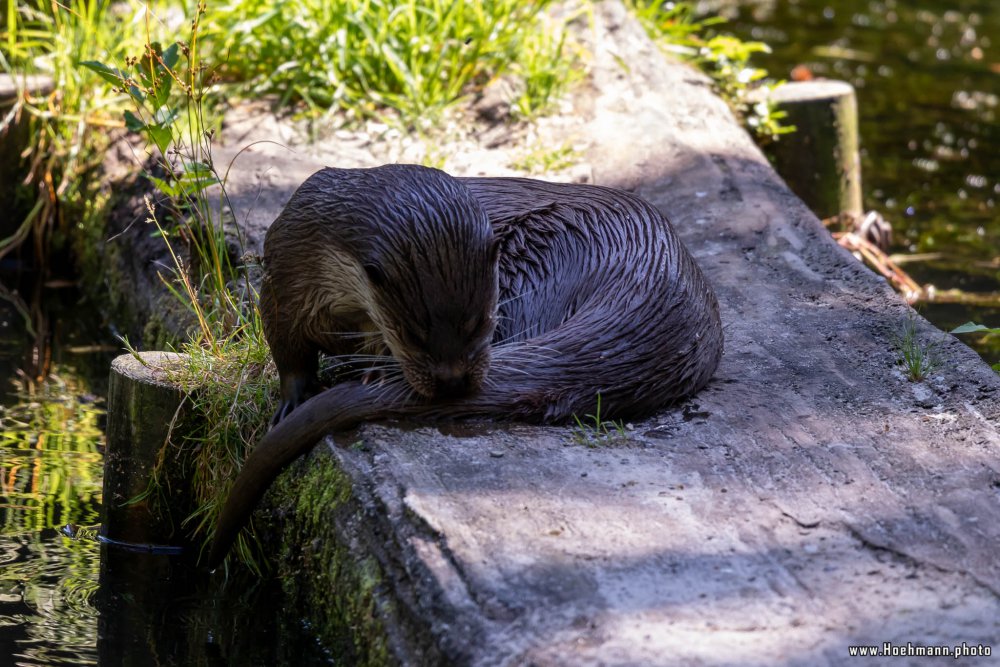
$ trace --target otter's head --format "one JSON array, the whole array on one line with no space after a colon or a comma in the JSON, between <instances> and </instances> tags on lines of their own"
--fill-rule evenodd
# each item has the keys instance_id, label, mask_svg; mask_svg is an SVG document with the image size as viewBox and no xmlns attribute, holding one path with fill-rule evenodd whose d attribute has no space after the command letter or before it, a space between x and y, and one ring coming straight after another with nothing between
<instances>
[{"instance_id":1,"label":"otter's head","mask_svg":"<svg viewBox=\"0 0 1000 667\"><path fill-rule=\"evenodd\" d=\"M379 221L378 233L369 238L361 263L369 283L371 318L383 332L387 343L412 388L429 399L456 397L476 392L483 384L490 364L489 347L494 332L498 293L498 247L485 212L461 182L437 170L417 166L396 165L371 171L386 171L385 187L378 188L380 196L373 214Z\"/></svg>"}]
</instances>

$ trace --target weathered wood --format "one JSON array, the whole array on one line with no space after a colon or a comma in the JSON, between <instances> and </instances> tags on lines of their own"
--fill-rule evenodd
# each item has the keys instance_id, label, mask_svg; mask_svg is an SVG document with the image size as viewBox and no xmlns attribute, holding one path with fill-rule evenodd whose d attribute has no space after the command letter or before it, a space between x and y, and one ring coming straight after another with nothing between
<instances>
[{"instance_id":1,"label":"weathered wood","mask_svg":"<svg viewBox=\"0 0 1000 667\"><path fill-rule=\"evenodd\" d=\"M165 352L142 352L140 360L131 355L122 355L113 360L108 393L108 410L102 508L102 535L112 540L138 545L181 545L185 543L179 524L190 506L185 465L173 459L163 470L164 476L156 488L151 486L153 472L161 456L172 456L165 449L172 427L183 428L185 392L167 376L167 368L184 364L182 355Z\"/></svg>"},{"instance_id":2,"label":"weathered wood","mask_svg":"<svg viewBox=\"0 0 1000 667\"><path fill-rule=\"evenodd\" d=\"M842 81L818 80L814 81L786 83L772 92L770 99L778 109L787 113L787 123L796 127L796 132L779 137L770 149L776 171L820 219L840 215L850 216L859 221L862 213L861 177L856 98L852 85Z\"/></svg>"}]
</instances>

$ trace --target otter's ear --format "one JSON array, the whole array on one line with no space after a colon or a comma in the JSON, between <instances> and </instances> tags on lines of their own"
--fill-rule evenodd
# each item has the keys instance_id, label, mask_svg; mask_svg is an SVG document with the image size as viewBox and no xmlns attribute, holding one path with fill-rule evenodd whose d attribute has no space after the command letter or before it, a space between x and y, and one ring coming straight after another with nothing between
<instances>
[{"instance_id":1,"label":"otter's ear","mask_svg":"<svg viewBox=\"0 0 1000 667\"><path fill-rule=\"evenodd\" d=\"M376 264L369 263L362 266L370 282L376 287L384 287L387 282L387 278L381 267Z\"/></svg>"},{"instance_id":2,"label":"otter's ear","mask_svg":"<svg viewBox=\"0 0 1000 667\"><path fill-rule=\"evenodd\" d=\"M491 263L496 263L499 257L501 249L501 242L499 238L494 236L491 242L490 249L489 248L490 255L490 259Z\"/></svg>"}]
</instances>

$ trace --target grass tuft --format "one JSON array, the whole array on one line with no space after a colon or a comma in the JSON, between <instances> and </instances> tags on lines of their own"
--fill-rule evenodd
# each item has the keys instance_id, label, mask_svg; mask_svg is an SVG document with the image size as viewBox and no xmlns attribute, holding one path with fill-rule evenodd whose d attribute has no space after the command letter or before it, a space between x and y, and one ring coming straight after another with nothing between
<instances>
[{"instance_id":1,"label":"grass tuft","mask_svg":"<svg viewBox=\"0 0 1000 667\"><path fill-rule=\"evenodd\" d=\"M532 174L545 174L569 168L579 161L581 154L568 142L556 148L544 147L538 148L515 160L511 165L515 169Z\"/></svg>"},{"instance_id":2,"label":"grass tuft","mask_svg":"<svg viewBox=\"0 0 1000 667\"><path fill-rule=\"evenodd\" d=\"M598 393L595 413L585 415L582 420L578 415L573 415L576 425L573 431L572 439L575 444L581 445L591 448L623 444L629 440L625 424L621 421L603 420L601 413L601 395Z\"/></svg>"},{"instance_id":3,"label":"grass tuft","mask_svg":"<svg viewBox=\"0 0 1000 667\"><path fill-rule=\"evenodd\" d=\"M892 335L891 340L898 353L898 362L910 380L914 382L921 382L940 366L941 360L938 348L939 342L929 342L921 339L917 331L916 322L911 312L900 329Z\"/></svg>"},{"instance_id":4,"label":"grass tuft","mask_svg":"<svg viewBox=\"0 0 1000 667\"><path fill-rule=\"evenodd\" d=\"M260 440L269 428L269 417L276 410L277 376L265 342L245 336L228 340L219 350L211 351L203 347L185 345L187 366L175 381L196 384L199 388L190 395L188 409L197 416L197 429L184 435L183 441L176 444L192 454L194 466L191 482L196 508L183 522L191 535L201 538L206 546L212 535L228 491L254 444ZM259 575L265 567L257 542L251 536L253 531L244 531L233 548L238 559Z\"/></svg>"}]
</instances>

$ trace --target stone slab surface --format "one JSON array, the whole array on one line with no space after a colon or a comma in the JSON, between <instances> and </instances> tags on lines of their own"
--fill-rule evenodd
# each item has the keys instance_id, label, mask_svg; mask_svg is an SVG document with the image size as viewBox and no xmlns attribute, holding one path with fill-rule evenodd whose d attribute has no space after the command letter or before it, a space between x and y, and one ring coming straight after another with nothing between
<instances>
[{"instance_id":1,"label":"stone slab surface","mask_svg":"<svg viewBox=\"0 0 1000 667\"><path fill-rule=\"evenodd\" d=\"M365 451L326 443L311 456L333 456L350 476L366 519L344 543L379 543L376 553L395 603L381 609L390 622L402 622L449 665L850 665L849 645L987 645L1000 650L1000 379L970 349L915 316L919 337L936 346L943 363L928 381L913 384L898 370L892 338L913 314L888 287L832 241L819 222L777 177L701 75L664 59L617 4L606 3L594 15L590 93L578 97L574 111L594 181L637 191L670 217L718 292L727 339L725 355L715 381L693 401L630 428L627 443L590 448L573 442L571 430L508 425L401 428L373 425L361 430ZM323 164L364 166L372 157L334 141L289 155L288 149L261 143L239 156L229 177L235 217L252 221L252 244L304 177ZM859 664L929 665L944 659L901 657L859 660ZM275 135L263 119L239 140ZM403 663L416 660L403 643L396 646ZM947 664L997 664L980 656Z\"/></svg>"}]
</instances>

